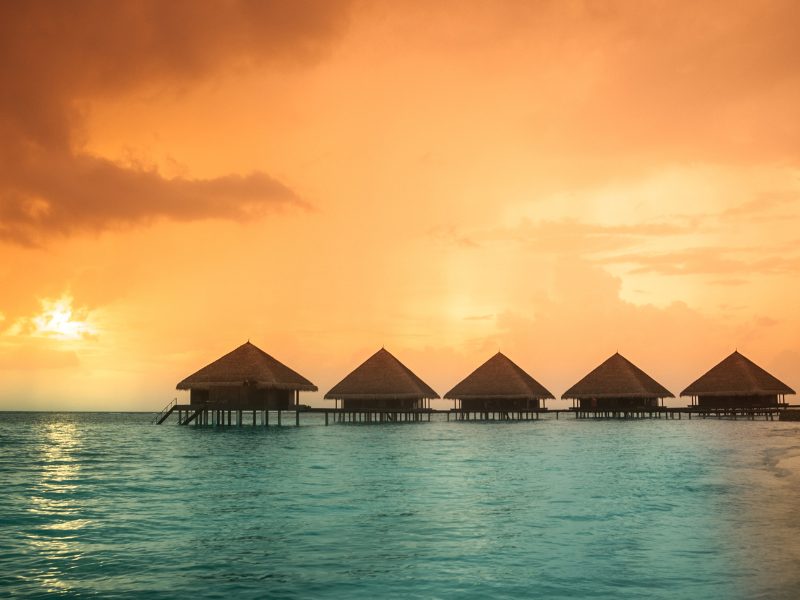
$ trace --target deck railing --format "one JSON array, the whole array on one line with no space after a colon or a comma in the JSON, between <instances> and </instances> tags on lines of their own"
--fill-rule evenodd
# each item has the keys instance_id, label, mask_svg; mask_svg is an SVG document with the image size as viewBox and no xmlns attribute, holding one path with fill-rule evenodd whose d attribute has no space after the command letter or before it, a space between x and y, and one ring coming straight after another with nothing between
<instances>
[{"instance_id":1,"label":"deck railing","mask_svg":"<svg viewBox=\"0 0 800 600\"><path fill-rule=\"evenodd\" d=\"M177 398L174 398L171 402L167 404L164 408L153 420L153 424L160 424L172 411L177 404Z\"/></svg>"}]
</instances>

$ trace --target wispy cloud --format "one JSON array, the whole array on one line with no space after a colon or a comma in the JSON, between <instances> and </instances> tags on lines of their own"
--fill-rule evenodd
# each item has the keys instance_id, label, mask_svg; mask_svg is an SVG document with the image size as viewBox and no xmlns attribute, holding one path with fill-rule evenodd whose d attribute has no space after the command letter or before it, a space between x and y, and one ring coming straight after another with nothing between
<instances>
[{"instance_id":1,"label":"wispy cloud","mask_svg":"<svg viewBox=\"0 0 800 600\"><path fill-rule=\"evenodd\" d=\"M677 236L692 232L689 226L669 222L647 222L639 224L609 225L590 223L572 218L558 220L547 220L533 221L525 218L515 227L499 227L462 230L452 226L435 230L437 235L446 242L465 247L481 247L490 244L516 244L535 248L537 253L548 254L564 254L587 255L617 251L637 246L649 238Z\"/></svg>"},{"instance_id":2,"label":"wispy cloud","mask_svg":"<svg viewBox=\"0 0 800 600\"><path fill-rule=\"evenodd\" d=\"M751 220L757 219L762 220L771 220L784 219L788 216L795 217L797 213L796 209L800 201L800 193L793 191L785 192L766 192L758 194L754 199L726 210L720 215L720 219L739 219L743 218Z\"/></svg>"},{"instance_id":3,"label":"wispy cloud","mask_svg":"<svg viewBox=\"0 0 800 600\"><path fill-rule=\"evenodd\" d=\"M640 253L619 255L602 260L607 264L625 264L631 266L631 274L653 273L664 275L729 275L735 278L721 281L740 281L741 275L762 274L773 275L799 273L800 269L800 255L786 256L772 253L768 250L757 248L713 247L699 247L675 251L656 253Z\"/></svg>"}]
</instances>

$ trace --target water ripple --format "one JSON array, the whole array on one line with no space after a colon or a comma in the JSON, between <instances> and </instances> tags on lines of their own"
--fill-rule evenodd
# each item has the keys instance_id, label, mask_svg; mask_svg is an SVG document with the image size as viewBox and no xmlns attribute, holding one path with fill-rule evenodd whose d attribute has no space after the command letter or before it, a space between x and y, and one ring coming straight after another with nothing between
<instances>
[{"instance_id":1,"label":"water ripple","mask_svg":"<svg viewBox=\"0 0 800 600\"><path fill-rule=\"evenodd\" d=\"M76 596L170 598L188 596L206 598L533 598L796 598L800 593L800 528L794 515L799 482L792 464L800 455L797 425L783 423L689 422L587 422L571 420L487 424L435 422L413 425L208 428L152 427L147 414L0 414L0 477L4 486L0 517L0 593L32 598L48 593Z\"/></svg>"}]
</instances>

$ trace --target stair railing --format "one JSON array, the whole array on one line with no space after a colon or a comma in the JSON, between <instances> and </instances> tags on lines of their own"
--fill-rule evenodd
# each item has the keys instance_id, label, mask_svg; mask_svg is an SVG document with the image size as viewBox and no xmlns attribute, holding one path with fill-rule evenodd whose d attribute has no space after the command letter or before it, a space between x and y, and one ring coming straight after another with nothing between
<instances>
[{"instance_id":1,"label":"stair railing","mask_svg":"<svg viewBox=\"0 0 800 600\"><path fill-rule=\"evenodd\" d=\"M153 420L153 424L159 424L167 414L167 413L171 412L173 408L177 405L177 398L174 398L171 402L167 404L164 408Z\"/></svg>"}]
</instances>

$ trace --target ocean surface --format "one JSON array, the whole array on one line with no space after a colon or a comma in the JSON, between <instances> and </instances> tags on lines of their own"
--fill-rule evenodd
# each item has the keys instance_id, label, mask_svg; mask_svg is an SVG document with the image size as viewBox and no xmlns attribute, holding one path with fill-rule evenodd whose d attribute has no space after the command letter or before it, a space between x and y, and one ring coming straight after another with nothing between
<instances>
[{"instance_id":1,"label":"ocean surface","mask_svg":"<svg viewBox=\"0 0 800 600\"><path fill-rule=\"evenodd\" d=\"M800 423L700 420L591 421L567 418L518 423L435 422L382 425L323 424L317 415L304 415L302 427L185 427L151 424L152 414L0 413L0 596L35 597L46 595L136 598L631 598L797 599L800 595Z\"/></svg>"}]
</instances>

